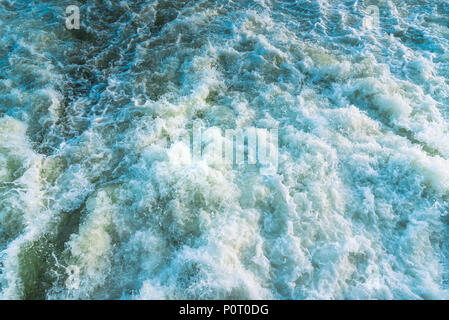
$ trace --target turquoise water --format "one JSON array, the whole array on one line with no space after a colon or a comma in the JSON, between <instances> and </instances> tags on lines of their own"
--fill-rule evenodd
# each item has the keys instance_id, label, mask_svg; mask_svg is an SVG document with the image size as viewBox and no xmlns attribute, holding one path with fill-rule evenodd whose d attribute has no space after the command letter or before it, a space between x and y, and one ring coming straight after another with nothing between
<instances>
[{"instance_id":1,"label":"turquoise water","mask_svg":"<svg viewBox=\"0 0 449 320\"><path fill-rule=\"evenodd\" d=\"M1 0L0 5L0 299L448 299L449 294L449 2L441 0L339 1L328 0L192 1L157 0L135 1L59 1ZM191 159L190 146L179 138L191 134L195 123L224 130L248 128L278 129L278 165L275 174L264 174L249 166L236 167L217 159L209 161ZM81 29L65 29L66 6L79 5ZM217 134L209 139L223 141Z\"/></svg>"}]
</instances>

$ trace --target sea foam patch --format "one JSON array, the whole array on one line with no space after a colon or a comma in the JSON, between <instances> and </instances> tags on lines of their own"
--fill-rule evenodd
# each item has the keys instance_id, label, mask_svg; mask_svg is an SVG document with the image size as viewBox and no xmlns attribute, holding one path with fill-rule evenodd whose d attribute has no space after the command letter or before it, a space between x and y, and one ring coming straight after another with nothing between
<instances>
[{"instance_id":1,"label":"sea foam patch","mask_svg":"<svg viewBox=\"0 0 449 320\"><path fill-rule=\"evenodd\" d=\"M22 0L0 2L0 297L4 299L338 299L447 299L449 260L447 219L448 205L448 69L447 6L442 0L420 5L414 0L351 4L339 1L189 1L89 1L76 7L69 1L32 2Z\"/></svg>"}]
</instances>

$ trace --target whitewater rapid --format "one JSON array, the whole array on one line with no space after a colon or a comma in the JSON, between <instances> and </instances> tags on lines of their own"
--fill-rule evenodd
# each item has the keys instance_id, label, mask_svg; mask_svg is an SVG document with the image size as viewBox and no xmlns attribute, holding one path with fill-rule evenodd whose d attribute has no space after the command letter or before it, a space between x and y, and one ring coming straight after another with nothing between
<instances>
[{"instance_id":1,"label":"whitewater rapid","mask_svg":"<svg viewBox=\"0 0 449 320\"><path fill-rule=\"evenodd\" d=\"M449 299L449 3L444 0L300 0L296 1L278 0L184 0L60 1L0 0L0 299ZM247 128L278 129L278 166L275 174L262 174L250 166L236 168L222 161L193 161L188 144L179 137L191 134L195 123L224 130ZM81 30L66 30L66 6L79 5ZM379 8L379 23L366 28L366 6Z\"/></svg>"}]
</instances>

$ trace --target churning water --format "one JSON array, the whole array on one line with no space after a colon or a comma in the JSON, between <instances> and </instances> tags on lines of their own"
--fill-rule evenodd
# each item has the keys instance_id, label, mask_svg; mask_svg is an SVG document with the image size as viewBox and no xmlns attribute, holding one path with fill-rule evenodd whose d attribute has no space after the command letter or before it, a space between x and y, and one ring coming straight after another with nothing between
<instances>
[{"instance_id":1,"label":"churning water","mask_svg":"<svg viewBox=\"0 0 449 320\"><path fill-rule=\"evenodd\" d=\"M447 0L254 0L103 0L77 1L0 0L0 298L9 299L405 299L449 298L449 4ZM178 137L190 135L195 124L231 131L251 127L278 130L278 170L266 175L256 166L233 166L220 158L192 160L190 145ZM81 29L66 29L66 7L79 5ZM201 143L226 140L217 132Z\"/></svg>"}]
</instances>

